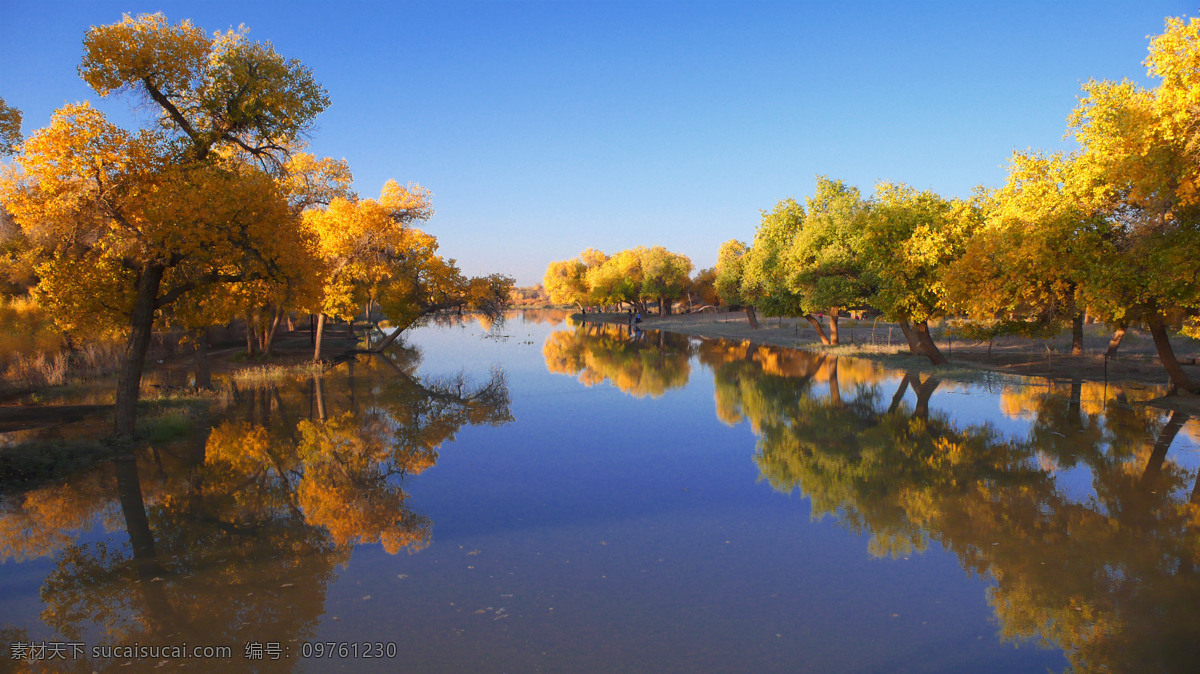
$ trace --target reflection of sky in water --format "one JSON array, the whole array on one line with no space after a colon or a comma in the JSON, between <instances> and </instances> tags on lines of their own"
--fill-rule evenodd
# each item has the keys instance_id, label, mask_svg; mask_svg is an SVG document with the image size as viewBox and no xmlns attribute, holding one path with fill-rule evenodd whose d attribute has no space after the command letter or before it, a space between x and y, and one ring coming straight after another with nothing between
<instances>
[{"instance_id":1,"label":"reflection of sky in water","mask_svg":"<svg viewBox=\"0 0 1200 674\"><path fill-rule=\"evenodd\" d=\"M1037 410L1026 410L1019 414L1012 414L1012 410L1005 412L1001 400L1003 387L1021 388L1022 378L1005 377L1003 385L980 383L961 384L953 382L941 386L930 398L930 408L948 413L959 428L974 425L989 425L1004 437L1015 440L1023 440L1028 438ZM1069 500L1076 503L1091 503L1097 496L1091 470L1085 464L1071 467L1056 467L1054 474L1055 486ZM1170 447L1168 461L1191 472L1200 471L1200 420L1193 417L1181 430ZM1081 402L1086 409L1091 402L1093 408L1103 406L1102 395L1090 395L1085 394ZM1049 387L1041 380L1035 380L1024 387L1049 395ZM894 390L899 383L898 376L884 385L884 390ZM904 400L911 405L915 399L915 392L908 390ZM1156 414L1163 424L1170 416L1170 412L1161 411ZM1062 437L1062 432L1050 431ZM1141 439L1152 444L1152 439Z\"/></svg>"},{"instance_id":2,"label":"reflection of sky in water","mask_svg":"<svg viewBox=\"0 0 1200 674\"><path fill-rule=\"evenodd\" d=\"M746 422L730 428L713 417L713 378L694 358L688 383L657 398L633 398L608 382L587 389L570 377L546 376L538 338L537 349L510 351L505 361L517 423L497 429L468 428L441 455L438 465L412 484L411 492L435 523L435 545L408 560L413 579L473 566L470 584L492 591L481 598L457 591L468 613L491 616L502 603L506 612L556 635L577 630L577 640L613 639L617 651L651 658L664 647L672 651L678 671L755 667L829 671L855 661L869 669L900 669L912 660L948 669L994 661L997 670L1055 665L1059 656L1028 647L1016 651L995 641L980 582L963 574L954 557L932 549L905 559L875 559L866 554L864 539L849 535L831 518L808 522L806 498L776 493L762 478L751 459L756 441ZM421 342L425 371L438 371L437 350L446 349L453 367L454 338L436 344ZM582 663L552 652L544 662L585 669L608 669L604 662ZM487 363L496 343L475 344L473 362ZM535 335L512 321L503 331L519 342ZM405 592L428 594L427 585L405 584ZM577 645L581 652L608 651L589 643ZM453 624L459 602L440 619Z\"/></svg>"},{"instance_id":3,"label":"reflection of sky in water","mask_svg":"<svg viewBox=\"0 0 1200 674\"><path fill-rule=\"evenodd\" d=\"M464 428L454 446L443 449L437 466L412 483L410 492L435 524L434 545L417 555L397 560L368 550L357 571L386 585L401 565L408 577L398 589L398 602L440 603L437 614L401 624L436 642L439 630L462 630L488 641L499 663L533 633L557 645L530 662L553 669L600 671L630 667L690 671L828 671L853 667L892 670L920 662L939 670L973 666L998 671L1059 664L1060 656L1028 646L1017 650L996 642L980 581L963 574L954 557L936 548L905 559L875 559L866 554L865 539L849 535L830 518L810 522L806 498L778 493L762 480L752 460L756 440L745 423L730 428L713 417L713 379L693 360L690 382L657 398L633 398L608 383L586 389L570 377L547 377L539 348L505 360L517 423L496 429ZM331 598L331 612L355 605L353 594ZM435 347L422 342L427 370L436 372ZM397 619L382 601L373 608L377 620ZM478 346L477 362L485 362L490 345ZM342 624L330 633L350 634Z\"/></svg>"},{"instance_id":4,"label":"reflection of sky in water","mask_svg":"<svg viewBox=\"0 0 1200 674\"><path fill-rule=\"evenodd\" d=\"M984 386L957 385L951 382L949 386L942 385L932 395L930 401L931 410L939 410L948 413L959 427L990 425L1005 438L1014 439L1022 439L1027 436L1031 425L1031 419L1027 417L1009 417L1000 412L1000 393L994 390L989 392ZM916 395L910 391L906 395L906 400L911 404Z\"/></svg>"},{"instance_id":5,"label":"reflection of sky in water","mask_svg":"<svg viewBox=\"0 0 1200 674\"><path fill-rule=\"evenodd\" d=\"M432 521L432 543L417 553L387 554L379 544L359 545L325 591L311 638L324 641L379 639L398 642L404 664L422 671L846 671L1039 671L1067 666L1061 651L1003 643L988 593L999 581L966 572L955 541L927 541L927 550L877 557L869 553L871 535L853 531L838 512L813 521L810 497L775 491L754 459L760 442L746 421L728 427L714 415L718 390L713 371L697 354L685 360L690 375L657 393L635 398L609 379L588 387L573 376L549 373L543 349L552 331L574 328L514 318L482 339L477 323L416 331L410 341L423 353L420 375L486 381L493 366L504 367L514 421L500 426L463 426L438 449L437 464L403 482L409 508ZM1002 412L1001 385L946 383L930 397L931 414L948 414L956 429L989 424L1005 439L1028 437L1035 419ZM38 588L55 561L42 559L0 565L0 613L38 638L51 637L40 623ZM1089 470L1082 466L1055 472L1054 485L1069 502L1087 503L1093 494ZM1045 554L1052 564L1056 552L1006 540L975 542L997 557ZM1200 453L1185 429L1167 458L1195 469ZM896 373L876 376L876 408L886 409L902 380ZM857 394L852 379L871 369L843 360L840 393L845 402ZM127 545L128 536L92 530L80 540ZM354 668L394 672L396 661L358 662ZM347 399L330 380L330 412ZM906 418L918 401L911 385L903 398ZM326 663L300 662L297 671L322 671ZM830 385L819 380L809 394L827 397ZM363 367L358 377L379 376Z\"/></svg>"}]
</instances>

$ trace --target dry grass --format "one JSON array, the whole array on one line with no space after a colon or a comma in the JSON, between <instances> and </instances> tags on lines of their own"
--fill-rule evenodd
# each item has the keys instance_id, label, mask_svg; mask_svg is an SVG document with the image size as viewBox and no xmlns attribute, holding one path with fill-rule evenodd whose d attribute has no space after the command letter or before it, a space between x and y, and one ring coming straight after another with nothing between
<instances>
[{"instance_id":1,"label":"dry grass","mask_svg":"<svg viewBox=\"0 0 1200 674\"><path fill-rule=\"evenodd\" d=\"M49 386L57 386L66 382L69 359L66 354L61 352L49 356L43 352L39 351L31 355L20 354L10 357L3 378L19 388L33 389Z\"/></svg>"},{"instance_id":2,"label":"dry grass","mask_svg":"<svg viewBox=\"0 0 1200 674\"><path fill-rule=\"evenodd\" d=\"M66 341L54 322L52 316L32 298L20 297L0 301L0 392L24 391L65 384L71 377L93 377L113 372L118 368L122 348L113 336L92 336L75 351L68 351Z\"/></svg>"},{"instance_id":3,"label":"dry grass","mask_svg":"<svg viewBox=\"0 0 1200 674\"><path fill-rule=\"evenodd\" d=\"M62 356L63 340L48 314L31 298L20 297L0 302L0 377L18 387L27 388L61 384L65 380L67 365L67 358Z\"/></svg>"},{"instance_id":4,"label":"dry grass","mask_svg":"<svg viewBox=\"0 0 1200 674\"><path fill-rule=\"evenodd\" d=\"M230 383L242 388L251 388L260 387L299 376L322 372L321 364L307 363L302 363L295 365L269 365L258 367L246 367L233 372L230 376Z\"/></svg>"},{"instance_id":5,"label":"dry grass","mask_svg":"<svg viewBox=\"0 0 1200 674\"><path fill-rule=\"evenodd\" d=\"M71 368L73 373L83 376L97 376L113 372L119 368L123 351L122 345L114 340L105 340L103 341L90 341L79 348L72 354Z\"/></svg>"}]
</instances>

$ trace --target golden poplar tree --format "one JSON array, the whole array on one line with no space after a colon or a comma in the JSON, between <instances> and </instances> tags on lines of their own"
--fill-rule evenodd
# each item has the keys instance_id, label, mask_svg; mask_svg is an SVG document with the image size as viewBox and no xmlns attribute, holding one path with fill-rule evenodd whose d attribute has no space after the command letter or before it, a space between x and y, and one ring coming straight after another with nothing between
<instances>
[{"instance_id":1,"label":"golden poplar tree","mask_svg":"<svg viewBox=\"0 0 1200 674\"><path fill-rule=\"evenodd\" d=\"M98 314L124 326L127 336L117 390L115 432L120 438L133 436L142 370L155 320L193 293L219 283L275 278L303 243L282 191L268 171L278 171L286 160L288 150L329 103L324 91L301 63L279 56L269 44L248 41L244 29L209 35L186 20L172 26L162 14L126 16L122 22L88 30L79 72L100 96L125 93L158 109L158 118L136 132L119 128L86 103L66 106L56 113L49 127L33 133L15 160L23 171L5 190L5 202L15 220L45 254L39 293L67 324Z\"/></svg>"}]
</instances>

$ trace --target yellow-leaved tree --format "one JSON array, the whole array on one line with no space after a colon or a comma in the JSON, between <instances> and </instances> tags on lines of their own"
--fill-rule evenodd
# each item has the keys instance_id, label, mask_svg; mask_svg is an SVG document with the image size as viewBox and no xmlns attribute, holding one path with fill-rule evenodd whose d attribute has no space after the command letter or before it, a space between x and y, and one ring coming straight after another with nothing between
<instances>
[{"instance_id":1,"label":"yellow-leaved tree","mask_svg":"<svg viewBox=\"0 0 1200 674\"><path fill-rule=\"evenodd\" d=\"M1158 87L1150 91L1130 82L1091 81L1084 86L1085 94L1069 121L1082 150L1075 167L1089 206L1102 215L1105 224L1082 267L1089 311L1115 323L1128 316L1141 319L1151 331L1158 354L1175 387L1197 391L1200 385L1188 376L1174 355L1166 330L1172 316L1196 316L1200 309L1200 19L1167 18L1165 32L1151 40L1146 66L1150 75L1160 79Z\"/></svg>"},{"instance_id":2,"label":"yellow-leaved tree","mask_svg":"<svg viewBox=\"0 0 1200 674\"><path fill-rule=\"evenodd\" d=\"M1011 158L1006 185L988 194L984 202L985 224L968 239L963 255L952 263L943 278L948 304L980 321L971 329L976 337L989 338L1006 333L1040 336L1053 334L1069 323L1072 329L1072 353L1083 353L1084 297L1086 293L1084 268L1105 224L1081 195L1074 156L1018 152ZM1127 324L1125 315L1111 317L1119 328Z\"/></svg>"},{"instance_id":3,"label":"yellow-leaved tree","mask_svg":"<svg viewBox=\"0 0 1200 674\"><path fill-rule=\"evenodd\" d=\"M947 362L930 335L927 321L947 315L945 273L962 254L967 241L981 225L982 215L978 200L948 200L931 191L918 191L904 184L880 182L876 186L867 218L863 246L869 272L874 278L874 292L869 303L900 325L913 353L924 353L936 366Z\"/></svg>"},{"instance_id":4,"label":"yellow-leaved tree","mask_svg":"<svg viewBox=\"0 0 1200 674\"><path fill-rule=\"evenodd\" d=\"M0 96L0 155L12 154L21 140L21 129L22 113L17 109L10 106Z\"/></svg>"},{"instance_id":5,"label":"yellow-leaved tree","mask_svg":"<svg viewBox=\"0 0 1200 674\"><path fill-rule=\"evenodd\" d=\"M319 240L319 254L324 262L325 273L313 360L320 360L326 316L333 316L351 320L365 302L377 302L394 327L393 331L374 351L386 349L403 331L417 324L426 316L449 309L478 311L491 318L499 317L508 305L513 279L499 274L470 278L465 277L452 260L446 260L437 254L438 245L435 237L413 225L431 218L433 211L430 192L417 184L402 186L390 179L384 186L378 199L334 198L327 207L310 208L304 212L304 227Z\"/></svg>"},{"instance_id":6,"label":"yellow-leaved tree","mask_svg":"<svg viewBox=\"0 0 1200 674\"><path fill-rule=\"evenodd\" d=\"M102 98L116 92L128 93L158 109L158 118L136 132L119 128L86 103L66 106L55 114L49 126L32 134L15 159L22 171L5 183L4 200L14 219L44 255L38 294L65 324L85 325L99 317L124 326L127 336L116 399L115 435L128 438L134 434L141 375L155 320L214 284L274 279L306 244L274 175L286 162L288 151L329 101L304 65L277 55L269 44L246 40L244 29L210 35L186 21L171 26L162 14L126 16L121 23L91 28L85 36L80 74Z\"/></svg>"}]
</instances>

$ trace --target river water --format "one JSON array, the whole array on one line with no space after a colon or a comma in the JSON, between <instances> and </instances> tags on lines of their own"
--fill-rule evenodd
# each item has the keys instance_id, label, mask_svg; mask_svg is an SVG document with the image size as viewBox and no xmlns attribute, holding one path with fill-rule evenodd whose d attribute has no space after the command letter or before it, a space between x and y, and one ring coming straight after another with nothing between
<instances>
[{"instance_id":1,"label":"river water","mask_svg":"<svg viewBox=\"0 0 1200 674\"><path fill-rule=\"evenodd\" d=\"M573 326L561 312L525 312L498 326L458 321L418 329L386 358L363 357L322 374L295 374L228 385L208 403L154 413L147 441L130 456L4 492L0 500L0 669L55 671L186 669L193 671L788 671L1200 671L1200 427L1195 420L1141 403L1162 394L1156 387L979 376L962 381L891 370L874 362L607 326ZM0 451L60 451L95 434L100 421L87 420L0 436Z\"/></svg>"}]
</instances>

